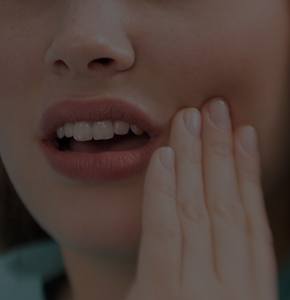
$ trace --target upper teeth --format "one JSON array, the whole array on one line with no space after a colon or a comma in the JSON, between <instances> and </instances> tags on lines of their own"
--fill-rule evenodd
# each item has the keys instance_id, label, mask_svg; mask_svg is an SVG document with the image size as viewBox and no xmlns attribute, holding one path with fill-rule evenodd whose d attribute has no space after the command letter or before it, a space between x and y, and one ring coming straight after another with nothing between
<instances>
[{"instance_id":1,"label":"upper teeth","mask_svg":"<svg viewBox=\"0 0 290 300\"><path fill-rule=\"evenodd\" d=\"M134 124L132 125L122 121L99 121L97 122L85 122L67 123L63 126L57 129L57 137L60 139L64 137L69 137L67 138L73 137L77 141L85 141L96 140L109 139L113 138L115 134L124 135L128 134L130 127L134 134L138 135L142 135L144 131Z\"/></svg>"}]
</instances>

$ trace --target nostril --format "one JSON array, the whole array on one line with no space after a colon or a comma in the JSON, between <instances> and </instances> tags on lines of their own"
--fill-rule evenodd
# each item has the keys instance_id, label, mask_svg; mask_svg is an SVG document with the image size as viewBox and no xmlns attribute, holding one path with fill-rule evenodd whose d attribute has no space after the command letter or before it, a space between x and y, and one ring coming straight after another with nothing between
<instances>
[{"instance_id":1,"label":"nostril","mask_svg":"<svg viewBox=\"0 0 290 300\"><path fill-rule=\"evenodd\" d=\"M55 65L59 68L66 68L66 64L61 60L57 60L56 62L55 60Z\"/></svg>"},{"instance_id":2,"label":"nostril","mask_svg":"<svg viewBox=\"0 0 290 300\"><path fill-rule=\"evenodd\" d=\"M110 64L113 60L109 58L98 58L100 59L96 59L89 63L89 68L94 68L95 65L101 63L102 65L106 65Z\"/></svg>"},{"instance_id":3,"label":"nostril","mask_svg":"<svg viewBox=\"0 0 290 300\"><path fill-rule=\"evenodd\" d=\"M106 65L112 62L113 60L109 58L102 58L98 59L99 62L105 65Z\"/></svg>"},{"instance_id":4,"label":"nostril","mask_svg":"<svg viewBox=\"0 0 290 300\"><path fill-rule=\"evenodd\" d=\"M63 72L68 69L67 65L61 60L56 60L58 61L55 61L54 65L55 69L55 73L56 71L59 75L61 71L62 72Z\"/></svg>"}]
</instances>

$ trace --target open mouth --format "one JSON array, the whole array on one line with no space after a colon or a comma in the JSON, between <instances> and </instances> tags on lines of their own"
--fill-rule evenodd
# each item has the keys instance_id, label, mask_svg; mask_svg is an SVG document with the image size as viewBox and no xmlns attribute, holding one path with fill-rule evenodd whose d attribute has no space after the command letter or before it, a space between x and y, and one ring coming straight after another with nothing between
<instances>
[{"instance_id":1,"label":"open mouth","mask_svg":"<svg viewBox=\"0 0 290 300\"><path fill-rule=\"evenodd\" d=\"M155 120L151 119L150 115L132 102L120 99L106 98L99 98L95 99L84 99L80 100L72 99L65 100L47 108L41 119L41 123L39 127L39 144L51 168L61 175L70 179L77 180L82 182L87 181L94 182L120 180L139 174L145 171L152 155L155 150L162 145L163 141L161 137L165 129L165 125L158 124ZM114 136L109 139L95 139L96 136L101 136L107 132L103 126L104 124L100 127L93 125L93 132L94 139L83 141L77 141L72 134L86 135L89 131L82 131L77 127L77 131L72 133L71 125L80 122L94 123L104 121L119 122L124 122L130 125L130 129L125 135L121 134L116 134L115 129L118 128L117 132L126 132L122 129L114 126Z\"/></svg>"},{"instance_id":2,"label":"open mouth","mask_svg":"<svg viewBox=\"0 0 290 300\"><path fill-rule=\"evenodd\" d=\"M53 142L54 146L60 151L64 152L67 151L73 152L96 153L110 151L125 151L134 149L142 147L150 141L150 137L145 131L143 135L135 135L131 130L125 135L117 135L115 134L113 138L105 140L105 139L100 140L80 141L82 142L77 141L73 138L64 137L60 139L56 136Z\"/></svg>"}]
</instances>

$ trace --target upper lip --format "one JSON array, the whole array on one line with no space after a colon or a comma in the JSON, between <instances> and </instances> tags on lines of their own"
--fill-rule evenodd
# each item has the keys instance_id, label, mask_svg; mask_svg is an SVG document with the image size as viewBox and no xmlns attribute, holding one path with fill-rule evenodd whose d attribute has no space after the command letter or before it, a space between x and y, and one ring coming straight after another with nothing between
<instances>
[{"instance_id":1,"label":"upper lip","mask_svg":"<svg viewBox=\"0 0 290 300\"><path fill-rule=\"evenodd\" d=\"M53 140L56 136L57 129L68 122L74 123L75 122L86 121L97 122L95 121L109 120L116 121L118 120L137 125L140 128L147 133L150 138L158 136L162 131L162 126L157 123L147 114L141 109L134 104L122 99L114 98L96 98L94 99L79 100L73 99L67 99L56 104L48 108L42 115L40 127L40 136L42 140Z\"/></svg>"}]
</instances>

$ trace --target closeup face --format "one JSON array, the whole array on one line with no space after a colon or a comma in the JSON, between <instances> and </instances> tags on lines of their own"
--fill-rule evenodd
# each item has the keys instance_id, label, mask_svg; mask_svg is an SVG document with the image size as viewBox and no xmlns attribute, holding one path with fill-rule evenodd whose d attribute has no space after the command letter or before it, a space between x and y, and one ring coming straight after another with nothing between
<instances>
[{"instance_id":1,"label":"closeup face","mask_svg":"<svg viewBox=\"0 0 290 300\"><path fill-rule=\"evenodd\" d=\"M273 183L282 171L285 163L288 107L288 42L289 34L287 0L151 1L100 1L96 0L40 1L0 0L0 34L1 38L0 59L0 154L10 178L23 202L41 226L63 245L88 250L104 247L115 249L135 249L140 235L142 194L146 170L124 180L89 183L73 180L61 175L51 168L36 141L42 114L47 107L65 98L109 95L131 99L155 120L167 128L162 134L163 145L168 145L171 119L182 107L195 107L200 109L205 102L215 96L223 96L230 105L232 115L233 127L249 124L254 126L259 134L263 171L267 184ZM112 64L104 64L96 59L105 57L112 60Z\"/></svg>"}]
</instances>

